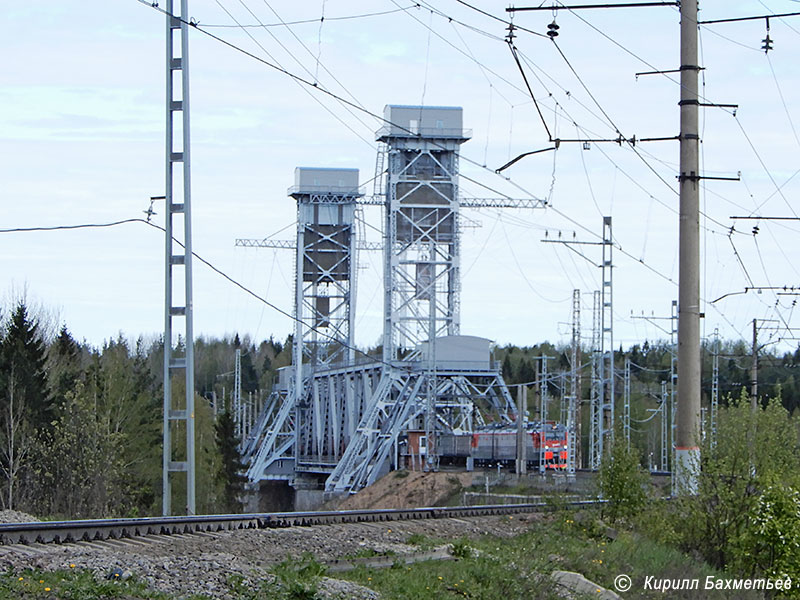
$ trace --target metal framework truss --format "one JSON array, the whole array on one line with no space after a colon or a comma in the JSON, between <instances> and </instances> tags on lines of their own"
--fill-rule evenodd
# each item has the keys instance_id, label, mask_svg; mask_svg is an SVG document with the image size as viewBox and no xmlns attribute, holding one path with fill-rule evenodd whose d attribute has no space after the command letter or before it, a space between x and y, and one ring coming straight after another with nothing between
<instances>
[{"instance_id":1,"label":"metal framework truss","mask_svg":"<svg viewBox=\"0 0 800 600\"><path fill-rule=\"evenodd\" d=\"M602 288L594 294L593 318L592 381L590 451L590 468L595 469L599 468L605 450L609 449L613 439L614 427L614 409L615 391L613 329L613 267L612 256L613 242L611 217L603 217L602 261L600 265L602 276Z\"/></svg>"},{"instance_id":2,"label":"metal framework truss","mask_svg":"<svg viewBox=\"0 0 800 600\"><path fill-rule=\"evenodd\" d=\"M295 402L293 386L273 392L247 440L244 459L249 465L247 474L250 481L280 479L292 481L295 473L328 474L325 490L333 493L352 492L372 483L380 476L395 466L398 437L409 428L421 428L426 406L426 388L432 381L423 363L405 362L388 369L378 361L360 365L317 370L309 379L301 402ZM433 382L436 387L434 412L435 416L434 433L468 432L483 424L485 413L510 424L516 417L514 404L500 373L496 369L452 370L437 371ZM298 428L294 426L295 412L303 422L312 425Z\"/></svg>"},{"instance_id":3,"label":"metal framework truss","mask_svg":"<svg viewBox=\"0 0 800 600\"><path fill-rule=\"evenodd\" d=\"M467 139L461 130L441 129L441 133L427 127L423 136L409 136L406 132L384 128L378 133L380 141L386 144L387 167L386 172L384 276L385 283L383 360L387 362L401 358L411 358L405 353L414 351L422 343L439 336L458 334L460 324L459 307L460 277L458 221L459 213L458 186L458 146ZM418 111L421 122L428 118L426 107L387 107L391 115L403 115L405 111ZM460 120L460 110L455 117Z\"/></svg>"},{"instance_id":4,"label":"metal framework truss","mask_svg":"<svg viewBox=\"0 0 800 600\"><path fill-rule=\"evenodd\" d=\"M256 481L273 479L292 480L294 475L294 438L295 434L294 419L294 395L293 388L274 390L270 396L243 447L243 462L248 465L247 474L248 481Z\"/></svg>"},{"instance_id":5,"label":"metal framework truss","mask_svg":"<svg viewBox=\"0 0 800 600\"><path fill-rule=\"evenodd\" d=\"M371 403L381 379L381 366L377 363L372 362L363 365L319 370L310 377L305 396L297 405L298 419L304 425L298 429L296 437L296 471L301 472L330 473L342 457L349 446L364 412Z\"/></svg>"},{"instance_id":6,"label":"metal framework truss","mask_svg":"<svg viewBox=\"0 0 800 600\"><path fill-rule=\"evenodd\" d=\"M398 464L398 447L409 430L424 432L427 447L426 468L433 467L437 434L472 431L488 415L507 424L516 419L516 409L497 365L490 364L489 340L459 336L459 246L458 147L470 137L461 127L461 108L388 106L387 125L378 132L379 147L373 197L366 199L351 186L334 185L337 169L298 169L290 195L298 200L298 241L237 240L237 245L296 249L296 318L292 366L281 373L282 382L268 402L245 445L249 479L325 479L325 491L332 494L355 492ZM352 347L356 236L353 216L356 203L372 204L379 193L384 211L384 328L382 360L356 361ZM511 199L474 199L474 206L505 206ZM529 200L524 207L542 207L541 201Z\"/></svg>"},{"instance_id":7,"label":"metal framework truss","mask_svg":"<svg viewBox=\"0 0 800 600\"><path fill-rule=\"evenodd\" d=\"M392 468L397 468L398 443L401 433L410 429L422 429L427 406L426 388L430 385L435 385L434 434L454 431L469 432L477 425L483 425L483 411L497 415L506 423L512 422L516 413L514 404L501 375L496 371L447 371L437 372L434 379L419 363L406 363L395 368L385 369L368 407L364 412L344 453L327 479L325 487L326 492L337 494L356 491L373 483Z\"/></svg>"}]
</instances>

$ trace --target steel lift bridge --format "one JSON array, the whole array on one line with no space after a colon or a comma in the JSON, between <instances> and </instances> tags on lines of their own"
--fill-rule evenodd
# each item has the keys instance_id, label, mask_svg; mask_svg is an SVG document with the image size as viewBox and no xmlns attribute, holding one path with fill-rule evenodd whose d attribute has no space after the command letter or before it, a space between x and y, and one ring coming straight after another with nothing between
<instances>
[{"instance_id":1,"label":"steel lift bridge","mask_svg":"<svg viewBox=\"0 0 800 600\"><path fill-rule=\"evenodd\" d=\"M497 365L491 363L489 339L459 335L460 265L459 207L463 206L540 207L539 200L487 199L460 199L458 193L458 150L471 134L463 129L461 107L386 106L383 127L376 133L380 144L376 168L376 196L367 199L358 187L358 170L298 168L289 195L297 200L297 243L237 240L241 246L292 247L296 249L295 329L293 339L293 365L280 370L278 383L243 446L249 481L286 480L296 487L323 488L328 496L357 491L413 457L425 469L436 469L436 436L442 433L469 432L486 420L512 422L517 411ZM355 216L357 203L383 205L384 331L381 357L369 357L354 349L353 328L357 247L370 247L355 240Z\"/></svg>"}]
</instances>

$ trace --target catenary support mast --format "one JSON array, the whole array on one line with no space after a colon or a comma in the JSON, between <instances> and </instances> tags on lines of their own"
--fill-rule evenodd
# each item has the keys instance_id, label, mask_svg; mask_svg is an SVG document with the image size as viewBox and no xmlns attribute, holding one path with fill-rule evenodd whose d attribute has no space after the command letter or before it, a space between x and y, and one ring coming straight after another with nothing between
<instances>
[{"instance_id":1,"label":"catenary support mast","mask_svg":"<svg viewBox=\"0 0 800 600\"><path fill-rule=\"evenodd\" d=\"M680 3L681 20L680 150L680 167L679 281L678 330L678 394L675 467L677 494L691 494L696 490L700 453L698 439L700 428L700 327L699 284L699 179L698 80L698 27L697 22L698 2L691 0Z\"/></svg>"},{"instance_id":2,"label":"catenary support mast","mask_svg":"<svg viewBox=\"0 0 800 600\"><path fill-rule=\"evenodd\" d=\"M173 0L167 0L166 15L166 164L165 283L165 311L164 358L162 510L164 515L172 514L171 498L172 474L186 472L186 513L195 515L195 438L192 267L191 200L188 55L188 0L180 0L180 13L174 13ZM185 402L173 401L172 395L173 373L181 370L185 373ZM172 344L174 318L184 318L183 348L173 349ZM184 284L183 297L175 293L174 269L181 267L184 271ZM185 438L185 451L178 450L181 459L173 460L173 434ZM183 216L183 237L182 246L174 240L175 222Z\"/></svg>"}]
</instances>

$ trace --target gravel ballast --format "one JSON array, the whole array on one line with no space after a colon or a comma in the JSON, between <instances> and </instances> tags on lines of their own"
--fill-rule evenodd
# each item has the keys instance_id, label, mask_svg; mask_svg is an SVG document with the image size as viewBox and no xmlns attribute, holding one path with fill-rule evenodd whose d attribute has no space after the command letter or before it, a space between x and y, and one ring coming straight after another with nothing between
<instances>
[{"instance_id":1,"label":"gravel ballast","mask_svg":"<svg viewBox=\"0 0 800 600\"><path fill-rule=\"evenodd\" d=\"M239 575L251 586L273 578L270 567L289 557L298 557L308 551L318 561L324 563L370 551L377 553L413 554L420 551L419 547L407 544L410 535L419 534L431 538L450 539L490 534L506 537L524 532L536 516L516 517L475 517L377 523L342 524L272 529L228 531L211 534L177 535L77 543L0 547L0 569L15 572L30 568L48 571L76 568L92 570L99 579L116 570L148 584L151 588L180 597L198 594L211 598L227 598L229 577ZM379 599L375 592L347 581L322 577L320 581L320 597L332 599Z\"/></svg>"}]
</instances>

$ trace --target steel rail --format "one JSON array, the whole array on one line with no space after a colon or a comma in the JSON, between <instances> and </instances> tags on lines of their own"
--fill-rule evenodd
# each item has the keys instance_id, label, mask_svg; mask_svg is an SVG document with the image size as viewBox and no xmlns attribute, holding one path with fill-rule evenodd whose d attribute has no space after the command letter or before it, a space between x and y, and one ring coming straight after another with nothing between
<instances>
[{"instance_id":1,"label":"steel rail","mask_svg":"<svg viewBox=\"0 0 800 600\"><path fill-rule=\"evenodd\" d=\"M148 517L129 519L104 519L0 524L0 545L43 543L71 543L83 541L129 538L150 535L165 535L232 530L276 528L351 523L430 519L458 517L470 517L493 516L551 511L557 508L555 503L538 502L523 504L393 509L260 513L161 517ZM606 502L602 500L567 501L559 506L580 507L595 506Z\"/></svg>"}]
</instances>

